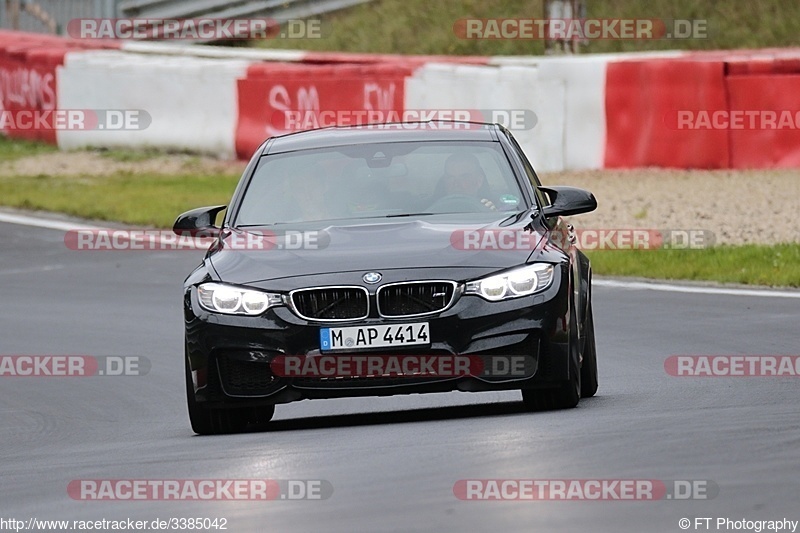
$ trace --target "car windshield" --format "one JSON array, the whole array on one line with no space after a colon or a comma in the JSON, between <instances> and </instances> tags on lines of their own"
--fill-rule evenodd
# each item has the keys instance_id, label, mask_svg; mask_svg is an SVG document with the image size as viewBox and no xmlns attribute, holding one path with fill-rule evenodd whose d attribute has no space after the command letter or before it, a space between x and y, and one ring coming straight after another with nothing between
<instances>
[{"instance_id":1,"label":"car windshield","mask_svg":"<svg viewBox=\"0 0 800 533\"><path fill-rule=\"evenodd\" d=\"M236 226L258 226L333 220L435 215L457 213L509 214L524 209L523 197L507 158L497 142L429 142L375 143L298 151L262 157L244 196L236 220Z\"/></svg>"}]
</instances>

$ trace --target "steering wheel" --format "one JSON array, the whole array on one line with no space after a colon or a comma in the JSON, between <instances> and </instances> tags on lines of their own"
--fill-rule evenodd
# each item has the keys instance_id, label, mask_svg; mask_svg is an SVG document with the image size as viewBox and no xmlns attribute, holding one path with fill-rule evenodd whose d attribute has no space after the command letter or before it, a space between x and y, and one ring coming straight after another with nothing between
<instances>
[{"instance_id":1,"label":"steering wheel","mask_svg":"<svg viewBox=\"0 0 800 533\"><path fill-rule=\"evenodd\" d=\"M440 198L427 208L430 212L436 212L451 213L456 212L483 212L491 209L479 199L469 195L461 194L452 194Z\"/></svg>"}]
</instances>

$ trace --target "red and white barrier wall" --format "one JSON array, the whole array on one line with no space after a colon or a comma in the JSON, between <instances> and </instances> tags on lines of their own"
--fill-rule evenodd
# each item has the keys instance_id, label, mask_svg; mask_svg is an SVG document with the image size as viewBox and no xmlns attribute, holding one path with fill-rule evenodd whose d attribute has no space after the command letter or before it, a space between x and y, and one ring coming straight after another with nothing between
<instances>
[{"instance_id":1,"label":"red and white barrier wall","mask_svg":"<svg viewBox=\"0 0 800 533\"><path fill-rule=\"evenodd\" d=\"M495 110L532 110L536 118L535 125L522 122L523 127L514 131L515 138L526 151L535 167L544 171L562 169L564 164L563 142L564 134L565 84L559 79L543 79L540 75L540 69L534 66L485 66L430 63L419 68L406 80L406 108L411 109L426 109L430 110L447 109L488 111Z\"/></svg>"},{"instance_id":2,"label":"red and white barrier wall","mask_svg":"<svg viewBox=\"0 0 800 533\"><path fill-rule=\"evenodd\" d=\"M775 168L800 166L800 101L796 96L800 87L800 48L747 51L727 51L688 53L676 58L651 61L634 60L610 63L607 68L606 101L607 137L604 167L662 166L686 168ZM761 118L770 111L785 118L791 116L793 124L761 125ZM680 110L696 119L692 128L680 127L677 114ZM737 113L741 117L751 114L757 116L755 127L750 127L748 117L735 124Z\"/></svg>"},{"instance_id":3,"label":"red and white barrier wall","mask_svg":"<svg viewBox=\"0 0 800 533\"><path fill-rule=\"evenodd\" d=\"M118 48L119 43L88 43L44 35L20 32L0 31L0 112L6 111L14 113L23 111L42 112L63 108L59 101L60 93L56 78L57 69L62 65L67 52L75 50ZM51 129L15 129L4 132L10 136L56 143L56 133Z\"/></svg>"},{"instance_id":4,"label":"red and white barrier wall","mask_svg":"<svg viewBox=\"0 0 800 533\"><path fill-rule=\"evenodd\" d=\"M120 147L125 146L145 147L150 146L181 150L191 150L232 158L237 119L236 80L245 76L249 62L237 59L213 59L185 56L131 54L119 51L99 51L92 53L67 53L63 66L58 71L59 103L63 109L91 109L140 110L147 113L151 121L145 129L95 130L82 131L58 130L57 135L58 145L66 149L94 146Z\"/></svg>"},{"instance_id":5,"label":"red and white barrier wall","mask_svg":"<svg viewBox=\"0 0 800 533\"><path fill-rule=\"evenodd\" d=\"M538 169L544 171L652 166L687 168L755 168L800 167L800 49L681 53L608 54L567 57L459 57L327 53L211 47L154 43L87 43L52 37L0 30L0 111L67 109L143 110L153 120L146 129L115 131L5 131L8 135L44 140L68 149L86 146L153 146L202 152L225 157L247 158L266 137L329 124L429 110L530 110L537 122L511 130ZM710 116L771 111L796 116L794 127L720 127L678 122L679 113L705 113Z\"/></svg>"},{"instance_id":6,"label":"red and white barrier wall","mask_svg":"<svg viewBox=\"0 0 800 533\"><path fill-rule=\"evenodd\" d=\"M249 66L246 76L237 81L239 110L236 134L236 155L245 160L268 137L305 129L312 129L346 122L359 123L356 111L363 111L366 118L369 111L403 111L405 99L405 81L414 71L411 65L385 63L365 64L315 65L272 63L260 63Z\"/></svg>"}]
</instances>

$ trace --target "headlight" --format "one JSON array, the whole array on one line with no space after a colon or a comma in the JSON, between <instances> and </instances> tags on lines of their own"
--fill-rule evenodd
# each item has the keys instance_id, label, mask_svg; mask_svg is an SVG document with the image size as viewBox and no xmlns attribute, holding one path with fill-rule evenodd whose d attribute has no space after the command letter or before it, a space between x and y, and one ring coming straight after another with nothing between
<instances>
[{"instance_id":1,"label":"headlight","mask_svg":"<svg viewBox=\"0 0 800 533\"><path fill-rule=\"evenodd\" d=\"M491 301L497 301L529 295L544 290L552 283L554 266L550 264L538 263L518 268L501 274L466 283L465 294L474 294Z\"/></svg>"},{"instance_id":2,"label":"headlight","mask_svg":"<svg viewBox=\"0 0 800 533\"><path fill-rule=\"evenodd\" d=\"M198 301L205 310L226 314L245 315L255 316L264 313L268 308L282 304L282 297L278 294L270 293L227 285L215 283L205 283L197 286Z\"/></svg>"}]
</instances>

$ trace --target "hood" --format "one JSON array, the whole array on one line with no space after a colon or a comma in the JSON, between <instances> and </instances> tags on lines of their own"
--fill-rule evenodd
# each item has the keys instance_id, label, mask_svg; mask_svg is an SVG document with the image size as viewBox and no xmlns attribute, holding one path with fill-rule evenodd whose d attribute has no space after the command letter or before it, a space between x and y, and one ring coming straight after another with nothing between
<instances>
[{"instance_id":1,"label":"hood","mask_svg":"<svg viewBox=\"0 0 800 533\"><path fill-rule=\"evenodd\" d=\"M466 224L438 216L436 222L421 219L387 220L331 225L319 230L300 229L250 228L228 232L209 252L210 261L222 281L238 284L243 284L301 276L311 276L345 272L387 271L401 269L441 268L450 269L469 268L497 270L525 263L542 238L542 234L532 229L530 216L526 215L496 221Z\"/></svg>"}]
</instances>

